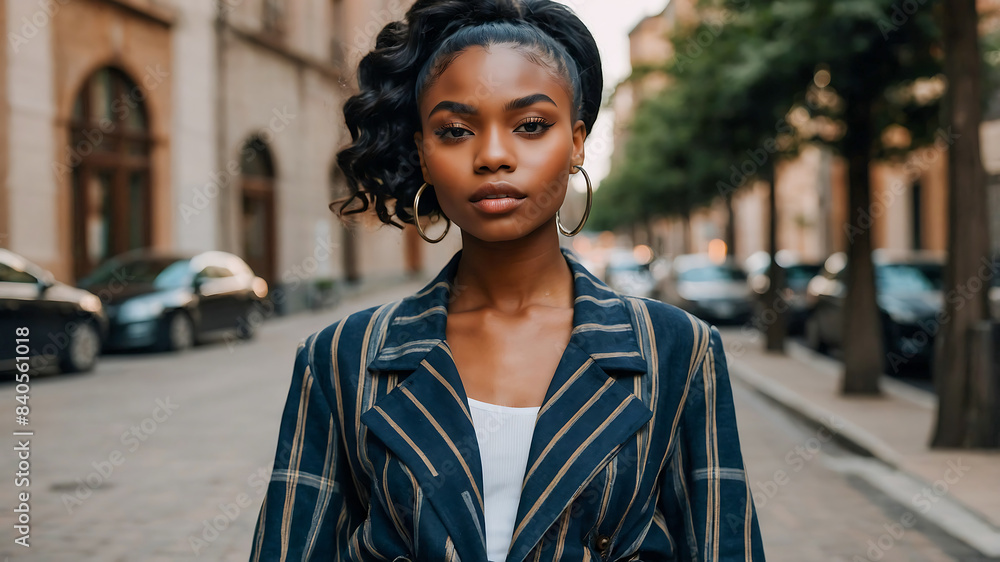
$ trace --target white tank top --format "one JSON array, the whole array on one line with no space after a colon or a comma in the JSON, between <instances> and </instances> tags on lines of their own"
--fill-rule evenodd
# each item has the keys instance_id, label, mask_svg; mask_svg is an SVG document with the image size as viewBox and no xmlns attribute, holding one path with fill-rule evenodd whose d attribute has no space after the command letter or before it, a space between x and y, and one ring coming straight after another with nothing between
<instances>
[{"instance_id":1,"label":"white tank top","mask_svg":"<svg viewBox=\"0 0 1000 562\"><path fill-rule=\"evenodd\" d=\"M513 533L513 525L516 514L532 436L539 407L509 407L468 398L481 455L483 476L486 530L488 561L501 562L506 559Z\"/></svg>"}]
</instances>

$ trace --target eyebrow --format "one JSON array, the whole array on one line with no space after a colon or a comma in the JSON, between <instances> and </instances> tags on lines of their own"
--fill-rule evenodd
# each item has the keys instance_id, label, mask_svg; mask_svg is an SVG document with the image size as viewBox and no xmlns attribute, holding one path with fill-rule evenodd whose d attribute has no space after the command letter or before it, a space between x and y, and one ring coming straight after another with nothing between
<instances>
[{"instance_id":1,"label":"eyebrow","mask_svg":"<svg viewBox=\"0 0 1000 562\"><path fill-rule=\"evenodd\" d=\"M558 107L558 106L552 98L542 93L537 93L507 101L503 107L504 112L526 108L537 103L546 102ZM437 104L428 114L428 118L438 111L448 111L462 115L475 115L479 113L476 107L463 103L445 100Z\"/></svg>"}]
</instances>

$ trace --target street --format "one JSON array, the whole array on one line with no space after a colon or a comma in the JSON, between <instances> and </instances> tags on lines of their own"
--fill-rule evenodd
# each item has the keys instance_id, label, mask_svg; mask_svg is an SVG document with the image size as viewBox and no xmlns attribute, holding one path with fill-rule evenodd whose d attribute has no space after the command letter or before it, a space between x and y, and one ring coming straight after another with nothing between
<instances>
[{"instance_id":1,"label":"street","mask_svg":"<svg viewBox=\"0 0 1000 562\"><path fill-rule=\"evenodd\" d=\"M31 405L30 550L14 544L11 508L0 513L4 536L0 554L10 560L87 561L247 560L250 540L273 459L279 418L285 398L297 341L345 314L412 291L416 284L350 301L319 314L307 313L274 319L263 325L253 341L231 347L225 342L204 345L184 354L117 354L103 357L95 372L77 376L56 375L32 379ZM845 469L859 459L832 443L815 439L817 432L734 380L743 450L760 519L769 561L963 561L980 560L972 550L917 518L911 525L903 509ZM8 476L18 471L10 436L0 466ZM6 382L0 391L0 401L13 402L14 386ZM8 479L4 503L12 506L18 491Z\"/></svg>"}]
</instances>

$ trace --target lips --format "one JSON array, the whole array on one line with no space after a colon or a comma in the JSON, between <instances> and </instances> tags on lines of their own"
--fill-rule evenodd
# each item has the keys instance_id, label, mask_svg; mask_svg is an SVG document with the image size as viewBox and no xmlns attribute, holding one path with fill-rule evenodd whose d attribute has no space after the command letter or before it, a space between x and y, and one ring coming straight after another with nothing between
<instances>
[{"instance_id":1,"label":"lips","mask_svg":"<svg viewBox=\"0 0 1000 562\"><path fill-rule=\"evenodd\" d=\"M507 198L522 199L527 196L511 184L507 182L488 182L479 187L468 200L474 203L484 199L496 199Z\"/></svg>"}]
</instances>

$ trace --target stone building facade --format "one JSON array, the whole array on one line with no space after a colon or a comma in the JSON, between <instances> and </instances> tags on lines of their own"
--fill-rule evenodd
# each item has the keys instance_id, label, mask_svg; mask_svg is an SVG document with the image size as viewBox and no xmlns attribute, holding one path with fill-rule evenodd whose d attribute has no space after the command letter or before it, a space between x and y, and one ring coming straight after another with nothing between
<instances>
[{"instance_id":1,"label":"stone building facade","mask_svg":"<svg viewBox=\"0 0 1000 562\"><path fill-rule=\"evenodd\" d=\"M139 246L188 252L220 248L241 255L273 288L282 288L285 312L309 307L322 283L389 283L439 268L459 246L459 235L453 233L440 244L428 248L411 227L404 231L374 223L347 229L328 208L330 201L346 189L335 165L335 154L350 138L343 124L342 103L356 90L355 66L384 24L402 17L410 0L0 0L0 23L9 37L0 51L0 131L0 175L0 246L17 252L71 284L108 257Z\"/></svg>"}]
</instances>

